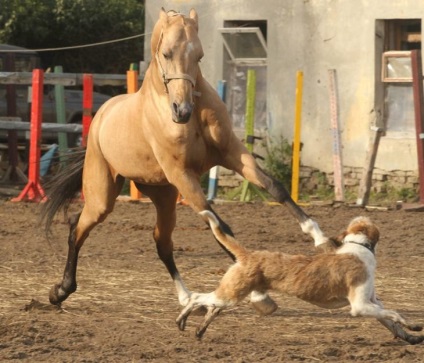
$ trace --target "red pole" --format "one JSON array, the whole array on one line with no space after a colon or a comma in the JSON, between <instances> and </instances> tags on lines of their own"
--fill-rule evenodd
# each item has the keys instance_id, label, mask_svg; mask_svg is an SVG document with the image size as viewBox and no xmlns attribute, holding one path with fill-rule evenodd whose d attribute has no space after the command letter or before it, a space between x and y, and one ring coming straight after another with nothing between
<instances>
[{"instance_id":1,"label":"red pole","mask_svg":"<svg viewBox=\"0 0 424 363\"><path fill-rule=\"evenodd\" d=\"M42 69L34 69L32 76L32 96L31 119L30 144L28 182L26 186L18 197L11 199L15 202L22 201L28 201L39 202L45 200L45 194L40 184L39 178L40 176L40 163L41 149L40 151L41 137L42 107L43 103L43 80L44 74Z\"/></svg>"},{"instance_id":2,"label":"red pole","mask_svg":"<svg viewBox=\"0 0 424 363\"><path fill-rule=\"evenodd\" d=\"M411 50L411 59L413 82L414 109L415 113L416 138L417 140L418 165L419 177L419 187L420 203L424 205L424 127L423 84L423 76L421 54L421 50Z\"/></svg>"},{"instance_id":3,"label":"red pole","mask_svg":"<svg viewBox=\"0 0 424 363\"><path fill-rule=\"evenodd\" d=\"M92 119L93 101L93 78L92 74L84 74L83 77L83 118L82 123L83 121L82 143L85 148L87 145L87 140L88 134Z\"/></svg>"}]
</instances>

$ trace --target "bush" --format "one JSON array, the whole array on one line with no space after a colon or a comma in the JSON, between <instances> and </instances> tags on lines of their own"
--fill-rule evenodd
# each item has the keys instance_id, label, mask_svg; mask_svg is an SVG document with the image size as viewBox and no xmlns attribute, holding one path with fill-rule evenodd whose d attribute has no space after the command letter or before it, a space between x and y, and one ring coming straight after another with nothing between
<instances>
[{"instance_id":1,"label":"bush","mask_svg":"<svg viewBox=\"0 0 424 363\"><path fill-rule=\"evenodd\" d=\"M277 140L273 140L269 139L268 142L264 146L267 152L264 163L264 167L267 173L274 177L289 189L291 185L292 171L292 145L281 135Z\"/></svg>"}]
</instances>

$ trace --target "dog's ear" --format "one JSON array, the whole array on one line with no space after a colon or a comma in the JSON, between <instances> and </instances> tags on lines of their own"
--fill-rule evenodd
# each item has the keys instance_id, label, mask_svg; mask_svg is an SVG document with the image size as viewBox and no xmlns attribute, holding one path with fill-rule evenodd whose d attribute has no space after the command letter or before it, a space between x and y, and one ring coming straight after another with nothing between
<instances>
[{"instance_id":1,"label":"dog's ear","mask_svg":"<svg viewBox=\"0 0 424 363\"><path fill-rule=\"evenodd\" d=\"M345 233L341 235L336 237L331 237L327 239L326 243L323 243L317 246L316 247L317 250L324 253L331 253L338 249L342 244L342 242L346 234L347 233Z\"/></svg>"},{"instance_id":2,"label":"dog's ear","mask_svg":"<svg viewBox=\"0 0 424 363\"><path fill-rule=\"evenodd\" d=\"M336 237L331 238L338 248L339 247L343 244L344 237L345 238L348 233L349 232L345 231L344 232L340 234Z\"/></svg>"}]
</instances>

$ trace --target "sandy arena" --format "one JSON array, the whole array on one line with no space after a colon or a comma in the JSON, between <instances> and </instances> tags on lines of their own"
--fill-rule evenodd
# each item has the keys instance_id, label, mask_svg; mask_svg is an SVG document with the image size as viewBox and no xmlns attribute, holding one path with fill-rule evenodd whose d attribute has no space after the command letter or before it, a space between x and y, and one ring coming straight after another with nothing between
<instances>
[{"instance_id":1,"label":"sandy arena","mask_svg":"<svg viewBox=\"0 0 424 363\"><path fill-rule=\"evenodd\" d=\"M51 286L60 280L66 259L68 226L60 215L55 222L51 239L47 240L38 220L39 206L31 203L13 203L3 198L0 202L0 233L1 239L0 274L0 361L41 362L317 362L424 362L424 344L413 346L392 338L391 334L373 319L349 317L348 309L324 310L283 295L271 294L280 306L272 316L258 317L246 301L236 308L221 313L200 342L193 335L200 316L191 317L185 332L178 331L175 321L180 309L172 281L157 255L152 237L155 214L154 207L149 203L118 202L114 211L107 220L92 232L80 254L77 292L62 304L62 310L48 304L48 293ZM381 229L381 238L377 251L378 268L376 281L377 291L386 307L396 310L412 321L424 324L424 233L423 214L402 211L366 211L355 207L306 207L306 212L316 219L327 235L335 235L342 231L352 217L362 214L369 216ZM231 227L239 240L250 248L276 250L292 253L313 253L313 241L305 235L284 207L256 203L250 204L228 203L213 207ZM211 233L196 214L188 206L178 206L178 221L174 236L176 262L189 288L197 291L208 292L215 288L220 278L231 262L214 240Z\"/></svg>"}]
</instances>

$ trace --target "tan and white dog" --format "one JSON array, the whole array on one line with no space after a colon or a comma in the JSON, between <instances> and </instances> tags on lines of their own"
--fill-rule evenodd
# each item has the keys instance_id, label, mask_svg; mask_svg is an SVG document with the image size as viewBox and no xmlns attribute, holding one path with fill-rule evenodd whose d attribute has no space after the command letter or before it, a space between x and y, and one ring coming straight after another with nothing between
<instances>
[{"instance_id":1,"label":"tan and white dog","mask_svg":"<svg viewBox=\"0 0 424 363\"><path fill-rule=\"evenodd\" d=\"M176 321L180 331L185 329L186 321L192 311L204 306L207 310L204 320L197 329L196 336L201 338L209 325L221 310L236 305L253 291L264 293L269 290L274 290L291 295L323 308L334 309L350 305L352 316L374 317L396 336L412 344L416 344L424 341L424 336L415 336L406 332L403 327L413 331L422 331L422 326L407 323L403 317L394 311L384 309L375 292L374 281L376 267L375 248L379 238L379 229L367 217L358 217L352 220L343 234L334 241L333 252L311 256L301 255L291 255L277 252L261 251L249 251L233 238L222 233L217 219L210 211L201 211L201 215L209 224L216 238L222 246L235 256L237 262L230 267L223 277L217 289L210 293L193 293ZM329 245L331 241L321 240L315 246L325 243Z\"/></svg>"}]
</instances>

